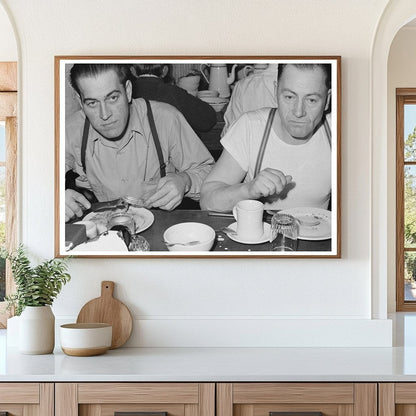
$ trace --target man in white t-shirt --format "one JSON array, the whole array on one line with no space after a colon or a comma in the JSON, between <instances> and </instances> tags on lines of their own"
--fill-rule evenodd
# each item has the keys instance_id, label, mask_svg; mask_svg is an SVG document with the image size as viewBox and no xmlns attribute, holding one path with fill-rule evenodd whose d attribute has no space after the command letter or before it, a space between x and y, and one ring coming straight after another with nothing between
<instances>
[{"instance_id":1,"label":"man in white t-shirt","mask_svg":"<svg viewBox=\"0 0 416 416\"><path fill-rule=\"evenodd\" d=\"M267 209L281 209L302 206L328 208L331 194L331 147L330 138L324 122L324 112L329 109L331 92L331 69L329 64L279 64L277 87L277 110L274 115L268 139L265 143L264 156L260 150L266 125L271 109L261 109L243 114L231 127L221 141L224 150L219 160L204 182L201 192L201 208L219 211L230 211L238 201L246 199L263 199Z\"/></svg>"}]
</instances>

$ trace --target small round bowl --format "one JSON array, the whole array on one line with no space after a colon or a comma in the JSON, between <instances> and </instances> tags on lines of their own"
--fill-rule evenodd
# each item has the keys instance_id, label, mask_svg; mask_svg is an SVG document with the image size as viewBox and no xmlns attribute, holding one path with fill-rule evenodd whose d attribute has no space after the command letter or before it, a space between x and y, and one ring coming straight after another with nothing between
<instances>
[{"instance_id":1,"label":"small round bowl","mask_svg":"<svg viewBox=\"0 0 416 416\"><path fill-rule=\"evenodd\" d=\"M219 93L218 91L214 90L201 90L203 91L198 91L197 96L199 98L214 97L218 97Z\"/></svg>"},{"instance_id":2,"label":"small round bowl","mask_svg":"<svg viewBox=\"0 0 416 416\"><path fill-rule=\"evenodd\" d=\"M184 223L180 223L170 227L165 231L163 237L165 242L169 244L180 243L171 246L167 245L169 251L208 251L212 248L216 235L214 229L207 225L201 223L191 222ZM184 244L197 241L200 243L189 245L180 245Z\"/></svg>"},{"instance_id":3,"label":"small round bowl","mask_svg":"<svg viewBox=\"0 0 416 416\"><path fill-rule=\"evenodd\" d=\"M60 335L61 347L64 353L73 356L90 356L103 354L111 347L112 335L112 326L105 323L72 323L70 324L65 324L60 326Z\"/></svg>"}]
</instances>

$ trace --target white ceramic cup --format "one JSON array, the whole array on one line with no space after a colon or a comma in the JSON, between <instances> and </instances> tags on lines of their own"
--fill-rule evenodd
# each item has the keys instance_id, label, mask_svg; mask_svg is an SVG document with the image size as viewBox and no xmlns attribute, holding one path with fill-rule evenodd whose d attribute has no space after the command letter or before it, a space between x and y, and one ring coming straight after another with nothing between
<instances>
[{"instance_id":1,"label":"white ceramic cup","mask_svg":"<svg viewBox=\"0 0 416 416\"><path fill-rule=\"evenodd\" d=\"M254 200L243 200L238 202L233 209L233 214L237 222L237 234L239 238L249 241L256 241L264 234L263 221L263 215L264 205L260 201Z\"/></svg>"}]
</instances>

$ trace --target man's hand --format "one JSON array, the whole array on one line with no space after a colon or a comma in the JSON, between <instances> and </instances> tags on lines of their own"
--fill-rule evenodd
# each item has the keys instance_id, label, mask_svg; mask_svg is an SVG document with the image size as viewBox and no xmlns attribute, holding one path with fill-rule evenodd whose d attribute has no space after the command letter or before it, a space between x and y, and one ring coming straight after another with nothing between
<instances>
[{"instance_id":1,"label":"man's hand","mask_svg":"<svg viewBox=\"0 0 416 416\"><path fill-rule=\"evenodd\" d=\"M159 180L157 188L154 194L145 202L145 206L159 208L170 211L177 207L181 203L185 193L188 191L191 185L191 178L184 172L182 173L170 173Z\"/></svg>"},{"instance_id":2,"label":"man's hand","mask_svg":"<svg viewBox=\"0 0 416 416\"><path fill-rule=\"evenodd\" d=\"M84 209L89 209L91 206L90 202L80 193L76 191L68 188L65 192L65 222L68 222L71 218L75 217L82 217Z\"/></svg>"},{"instance_id":3,"label":"man's hand","mask_svg":"<svg viewBox=\"0 0 416 416\"><path fill-rule=\"evenodd\" d=\"M281 171L275 169L267 168L260 172L253 180L247 183L248 187L249 197L255 199L281 193L283 191L287 184L291 182L292 177L288 175L284 175Z\"/></svg>"}]
</instances>

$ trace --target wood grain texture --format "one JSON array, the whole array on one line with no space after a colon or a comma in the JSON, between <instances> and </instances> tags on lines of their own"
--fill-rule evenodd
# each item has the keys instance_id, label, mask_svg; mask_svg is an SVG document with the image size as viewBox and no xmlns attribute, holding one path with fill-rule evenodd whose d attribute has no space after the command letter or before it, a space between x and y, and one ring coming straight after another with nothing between
<instances>
[{"instance_id":1,"label":"wood grain texture","mask_svg":"<svg viewBox=\"0 0 416 416\"><path fill-rule=\"evenodd\" d=\"M78 388L77 384L73 383L55 383L55 416L78 416L78 393L77 395Z\"/></svg>"},{"instance_id":2,"label":"wood grain texture","mask_svg":"<svg viewBox=\"0 0 416 416\"><path fill-rule=\"evenodd\" d=\"M5 221L6 233L6 248L9 250L16 248L17 242L17 119L14 117L7 117L5 125L6 129L6 179L5 183L6 203ZM9 261L6 261L6 295L15 292L15 285ZM6 303L0 301L0 327L7 327L7 320L9 313L5 311Z\"/></svg>"},{"instance_id":3,"label":"wood grain texture","mask_svg":"<svg viewBox=\"0 0 416 416\"><path fill-rule=\"evenodd\" d=\"M185 404L184 407L184 416L199 416L199 405L197 404ZM170 412L169 411L168 416L174 415Z\"/></svg>"},{"instance_id":4,"label":"wood grain texture","mask_svg":"<svg viewBox=\"0 0 416 416\"><path fill-rule=\"evenodd\" d=\"M197 383L110 383L106 384L100 383L80 383L78 386L78 402L82 404L95 403L190 403L199 403L199 389Z\"/></svg>"},{"instance_id":5,"label":"wood grain texture","mask_svg":"<svg viewBox=\"0 0 416 416\"><path fill-rule=\"evenodd\" d=\"M39 386L40 401L39 406L39 415L44 416L54 416L55 412L54 411L55 402L54 404L54 383L41 383Z\"/></svg>"},{"instance_id":6,"label":"wood grain texture","mask_svg":"<svg viewBox=\"0 0 416 416\"><path fill-rule=\"evenodd\" d=\"M404 128L404 103L405 97L398 95L396 97L396 311L403 311L405 306L404 297L404 140L403 136Z\"/></svg>"},{"instance_id":7,"label":"wood grain texture","mask_svg":"<svg viewBox=\"0 0 416 416\"><path fill-rule=\"evenodd\" d=\"M155 404L151 405L135 404L130 404L111 404L89 405L80 405L80 414L84 415L93 416L99 415L100 416L114 416L115 412L132 412L129 414L136 412L155 412L166 411L168 416L184 416L186 413L184 409L185 406L183 404L179 405L179 404L174 405L170 404ZM189 406L194 406L199 407L196 405L186 405ZM88 412L87 412L83 409L88 409ZM198 416L197 412L194 416Z\"/></svg>"},{"instance_id":8,"label":"wood grain texture","mask_svg":"<svg viewBox=\"0 0 416 416\"><path fill-rule=\"evenodd\" d=\"M100 355L104 353L109 349L108 347L96 348L65 348L61 346L62 349L65 354L72 356L84 357L87 356L93 356Z\"/></svg>"},{"instance_id":9,"label":"wood grain texture","mask_svg":"<svg viewBox=\"0 0 416 416\"><path fill-rule=\"evenodd\" d=\"M354 403L353 383L237 383L233 385L233 397L234 403L245 403L249 404L262 403L334 403L343 404Z\"/></svg>"},{"instance_id":10,"label":"wood grain texture","mask_svg":"<svg viewBox=\"0 0 416 416\"><path fill-rule=\"evenodd\" d=\"M8 117L16 117L17 115L17 93L13 92L0 92L0 121L4 121Z\"/></svg>"},{"instance_id":11,"label":"wood grain texture","mask_svg":"<svg viewBox=\"0 0 416 416\"><path fill-rule=\"evenodd\" d=\"M337 416L354 416L354 406L352 405L339 405L338 407L338 411Z\"/></svg>"},{"instance_id":12,"label":"wood grain texture","mask_svg":"<svg viewBox=\"0 0 416 416\"><path fill-rule=\"evenodd\" d=\"M395 416L395 387L394 383L380 383L378 387L379 391L378 398L378 405L379 411L378 416Z\"/></svg>"},{"instance_id":13,"label":"wood grain texture","mask_svg":"<svg viewBox=\"0 0 416 416\"><path fill-rule=\"evenodd\" d=\"M395 389L394 393L395 397L395 403L398 404L416 404L416 383L395 383Z\"/></svg>"},{"instance_id":14,"label":"wood grain texture","mask_svg":"<svg viewBox=\"0 0 416 416\"><path fill-rule=\"evenodd\" d=\"M1 62L0 69L0 91L4 91L17 92L17 62Z\"/></svg>"},{"instance_id":15,"label":"wood grain texture","mask_svg":"<svg viewBox=\"0 0 416 416\"><path fill-rule=\"evenodd\" d=\"M270 412L322 412L324 416L340 416L339 410L347 407L351 407L354 405L344 405L332 404L314 403L273 403L275 404L261 405L240 405L242 409L240 412L240 416L269 416ZM252 407L253 409L250 414L249 408ZM246 407L249 410L245 410Z\"/></svg>"},{"instance_id":16,"label":"wood grain texture","mask_svg":"<svg viewBox=\"0 0 416 416\"><path fill-rule=\"evenodd\" d=\"M217 404L216 402L217 416L233 416L233 385L230 383L218 383L216 386Z\"/></svg>"},{"instance_id":17,"label":"wood grain texture","mask_svg":"<svg viewBox=\"0 0 416 416\"><path fill-rule=\"evenodd\" d=\"M377 416L377 383L354 383L354 416Z\"/></svg>"},{"instance_id":18,"label":"wood grain texture","mask_svg":"<svg viewBox=\"0 0 416 416\"><path fill-rule=\"evenodd\" d=\"M4 404L0 402L0 411L7 412L9 412L9 416L25 416L24 413L24 405L18 404Z\"/></svg>"},{"instance_id":19,"label":"wood grain texture","mask_svg":"<svg viewBox=\"0 0 416 416\"><path fill-rule=\"evenodd\" d=\"M120 301L113 297L114 286L114 282L110 281L103 281L101 284L101 296L90 301L83 306L77 317L77 323L107 323L112 325L112 342L111 347L112 349L120 347L127 341L131 334L133 322L132 321L132 317L127 307Z\"/></svg>"},{"instance_id":20,"label":"wood grain texture","mask_svg":"<svg viewBox=\"0 0 416 416\"><path fill-rule=\"evenodd\" d=\"M199 415L202 416L215 416L215 383L200 383L199 386L199 404L200 408Z\"/></svg>"},{"instance_id":21,"label":"wood grain texture","mask_svg":"<svg viewBox=\"0 0 416 416\"><path fill-rule=\"evenodd\" d=\"M413 405L409 404L407 405L397 405L396 407L395 416L416 416L416 405Z\"/></svg>"},{"instance_id":22,"label":"wood grain texture","mask_svg":"<svg viewBox=\"0 0 416 416\"><path fill-rule=\"evenodd\" d=\"M40 400L39 385L38 383L0 383L0 403L9 403L32 404L39 404Z\"/></svg>"}]
</instances>

